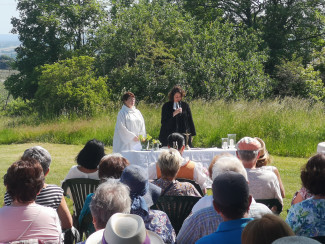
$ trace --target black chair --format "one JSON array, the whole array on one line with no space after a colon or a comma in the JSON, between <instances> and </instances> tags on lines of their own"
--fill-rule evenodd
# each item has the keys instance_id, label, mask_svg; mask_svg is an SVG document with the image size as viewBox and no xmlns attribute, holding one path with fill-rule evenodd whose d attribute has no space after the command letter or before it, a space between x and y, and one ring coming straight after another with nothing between
<instances>
[{"instance_id":1,"label":"black chair","mask_svg":"<svg viewBox=\"0 0 325 244\"><path fill-rule=\"evenodd\" d=\"M204 194L200 186L196 181L184 178L177 178L176 180L180 182L188 182L192 184L197 190L200 194L202 196L204 196Z\"/></svg>"},{"instance_id":2,"label":"black chair","mask_svg":"<svg viewBox=\"0 0 325 244\"><path fill-rule=\"evenodd\" d=\"M158 199L158 200L155 205L151 206L151 209L161 210L167 214L176 233L177 235L184 221L189 215L191 212L193 207L197 202L200 198L201 197L187 196L163 196Z\"/></svg>"},{"instance_id":3,"label":"black chair","mask_svg":"<svg viewBox=\"0 0 325 244\"><path fill-rule=\"evenodd\" d=\"M325 236L316 236L314 237L310 237L315 240L316 240L321 243L324 244L325 244Z\"/></svg>"},{"instance_id":4,"label":"black chair","mask_svg":"<svg viewBox=\"0 0 325 244\"><path fill-rule=\"evenodd\" d=\"M279 215L282 211L283 206L282 205L280 201L278 200L280 199L255 199L256 202L261 203L265 205L275 213ZM276 207L276 209L275 211L273 207Z\"/></svg>"},{"instance_id":5,"label":"black chair","mask_svg":"<svg viewBox=\"0 0 325 244\"><path fill-rule=\"evenodd\" d=\"M77 178L73 179L69 179L64 181L62 185L64 192L65 197L69 191L70 190L72 200L73 200L74 211L73 216L73 221L74 225L78 230L82 239L83 235L83 231L80 227L78 223L78 219L86 198L88 194L95 192L96 189L99 184L99 180L84 178Z\"/></svg>"}]
</instances>

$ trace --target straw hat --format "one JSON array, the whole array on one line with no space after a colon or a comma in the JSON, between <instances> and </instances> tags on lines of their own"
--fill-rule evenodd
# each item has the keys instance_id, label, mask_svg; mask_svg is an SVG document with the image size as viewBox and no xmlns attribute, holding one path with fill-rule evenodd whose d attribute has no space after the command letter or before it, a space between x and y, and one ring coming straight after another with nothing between
<instances>
[{"instance_id":1,"label":"straw hat","mask_svg":"<svg viewBox=\"0 0 325 244\"><path fill-rule=\"evenodd\" d=\"M94 233L86 240L86 244L145 244L150 242L150 244L162 244L164 243L160 237L155 233L151 231L145 229L144 221L141 217L137 215L131 214L115 213L109 220L105 228Z\"/></svg>"},{"instance_id":2,"label":"straw hat","mask_svg":"<svg viewBox=\"0 0 325 244\"><path fill-rule=\"evenodd\" d=\"M288 243L295 244L314 244L321 243L311 238L306 237L302 236L286 236L288 237L283 237L276 240L271 243L274 244L290 244Z\"/></svg>"}]
</instances>

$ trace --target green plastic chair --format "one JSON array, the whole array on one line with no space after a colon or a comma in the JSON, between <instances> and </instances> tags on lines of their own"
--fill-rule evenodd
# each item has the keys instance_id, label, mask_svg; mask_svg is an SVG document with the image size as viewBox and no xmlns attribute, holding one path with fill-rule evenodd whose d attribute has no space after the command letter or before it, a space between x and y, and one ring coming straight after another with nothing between
<instances>
[{"instance_id":1,"label":"green plastic chair","mask_svg":"<svg viewBox=\"0 0 325 244\"><path fill-rule=\"evenodd\" d=\"M177 235L184 221L189 215L191 212L193 207L201 197L187 196L161 196L163 197L159 197L158 201L152 207L151 205L151 209L157 210L161 210L167 214L176 233Z\"/></svg>"},{"instance_id":2,"label":"green plastic chair","mask_svg":"<svg viewBox=\"0 0 325 244\"><path fill-rule=\"evenodd\" d=\"M280 201L278 200L280 199L255 199L256 202L261 203L265 205L270 209L275 206L277 210L275 213L279 215L282 211L283 206L282 205Z\"/></svg>"},{"instance_id":3,"label":"green plastic chair","mask_svg":"<svg viewBox=\"0 0 325 244\"><path fill-rule=\"evenodd\" d=\"M81 239L83 235L83 231L80 227L78 223L78 219L86 198L88 194L95 192L96 189L99 184L99 180L84 178L75 178L73 179L69 179L63 182L62 187L64 191L64 195L66 196L70 190L72 200L73 200L74 211L73 216L73 223L75 227L76 227L80 234Z\"/></svg>"}]
</instances>

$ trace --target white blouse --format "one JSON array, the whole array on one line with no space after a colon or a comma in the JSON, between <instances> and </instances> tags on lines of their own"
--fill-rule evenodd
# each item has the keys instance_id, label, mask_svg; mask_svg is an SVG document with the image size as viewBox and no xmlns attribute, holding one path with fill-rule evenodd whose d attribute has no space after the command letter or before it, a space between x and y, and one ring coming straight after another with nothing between
<instances>
[{"instance_id":1,"label":"white blouse","mask_svg":"<svg viewBox=\"0 0 325 244\"><path fill-rule=\"evenodd\" d=\"M124 105L123 105L121 110L119 112L117 118L114 135L113 140L113 153L119 153L122 151L130 150L134 150L134 146L141 143L133 141L134 137L141 135L146 136L145 125L143 117L140 111L134 107L130 108Z\"/></svg>"}]
</instances>

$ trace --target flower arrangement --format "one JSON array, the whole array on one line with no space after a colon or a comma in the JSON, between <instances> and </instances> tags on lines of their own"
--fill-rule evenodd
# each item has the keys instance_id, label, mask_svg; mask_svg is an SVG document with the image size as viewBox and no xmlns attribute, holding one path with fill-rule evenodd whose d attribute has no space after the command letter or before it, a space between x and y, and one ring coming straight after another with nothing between
<instances>
[{"instance_id":1,"label":"flower arrangement","mask_svg":"<svg viewBox=\"0 0 325 244\"><path fill-rule=\"evenodd\" d=\"M159 145L161 145L160 141L157 139L153 139L148 133L146 137L145 137L142 135L139 136L139 140L141 144L142 148L142 150L149 150L149 146L153 146L151 147L156 150L159 149Z\"/></svg>"},{"instance_id":2,"label":"flower arrangement","mask_svg":"<svg viewBox=\"0 0 325 244\"><path fill-rule=\"evenodd\" d=\"M139 135L139 140L141 144L142 148L142 150L148 150L149 148L149 144L152 139L152 135L151 137L148 133L146 137L142 135Z\"/></svg>"}]
</instances>

